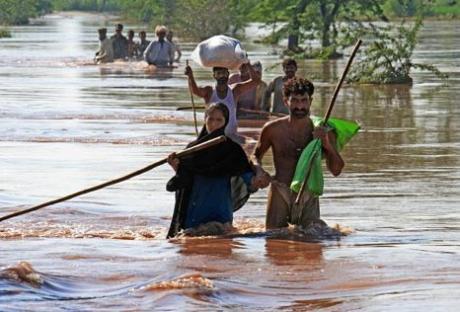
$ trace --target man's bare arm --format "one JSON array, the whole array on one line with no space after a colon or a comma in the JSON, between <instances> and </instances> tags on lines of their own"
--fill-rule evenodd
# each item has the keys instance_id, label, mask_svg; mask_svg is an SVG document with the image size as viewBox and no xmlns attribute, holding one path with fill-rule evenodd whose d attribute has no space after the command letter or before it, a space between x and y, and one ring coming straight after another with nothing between
<instances>
[{"instance_id":1,"label":"man's bare arm","mask_svg":"<svg viewBox=\"0 0 460 312\"><path fill-rule=\"evenodd\" d=\"M257 87L261 80L261 75L255 71L253 67L249 63L249 69L250 79L247 81L235 84L235 86L233 89L233 94L236 101L238 101L239 97L243 94Z\"/></svg>"},{"instance_id":2,"label":"man's bare arm","mask_svg":"<svg viewBox=\"0 0 460 312\"><path fill-rule=\"evenodd\" d=\"M257 143L256 147L252 156L253 163L256 165L261 167L262 163L262 159L265 154L271 146L270 129L267 129L267 127L263 127L260 137Z\"/></svg>"},{"instance_id":3,"label":"man's bare arm","mask_svg":"<svg viewBox=\"0 0 460 312\"><path fill-rule=\"evenodd\" d=\"M339 176L344 166L344 162L342 158L336 149L336 136L334 131L328 131L323 127L319 128L315 129L315 132L314 136L321 138L323 147L323 151L326 159L326 164L329 171L335 176Z\"/></svg>"},{"instance_id":4,"label":"man's bare arm","mask_svg":"<svg viewBox=\"0 0 460 312\"><path fill-rule=\"evenodd\" d=\"M262 130L261 135L257 144L254 152L252 158L253 163L256 171L255 182L258 188L264 188L268 186L271 180L270 176L262 167L262 159L265 154L271 146L270 128L268 130L266 126Z\"/></svg>"},{"instance_id":5,"label":"man's bare arm","mask_svg":"<svg viewBox=\"0 0 460 312\"><path fill-rule=\"evenodd\" d=\"M205 87L198 87L194 78L193 73L193 72L190 66L186 66L185 71L185 75L189 76L188 77L188 81L193 94L200 97L205 99L206 103L210 99L212 91L212 87L207 86Z\"/></svg>"}]
</instances>

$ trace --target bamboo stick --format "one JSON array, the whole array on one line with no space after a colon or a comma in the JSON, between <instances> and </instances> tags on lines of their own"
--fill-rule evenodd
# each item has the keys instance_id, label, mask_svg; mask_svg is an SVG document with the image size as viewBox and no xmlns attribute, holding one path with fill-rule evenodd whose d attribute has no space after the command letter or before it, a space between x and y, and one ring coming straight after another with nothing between
<instances>
[{"instance_id":1,"label":"bamboo stick","mask_svg":"<svg viewBox=\"0 0 460 312\"><path fill-rule=\"evenodd\" d=\"M22 210L0 217L0 222L18 216L41 209L61 202L66 201L79 196L116 184L142 174L168 162L166 157L145 167L118 178L108 181L86 189L61 197L57 199L46 202L32 207L27 209ZM175 155L179 158L190 154L210 147L225 141L227 137L221 136L202 143L192 147L182 150Z\"/></svg>"},{"instance_id":2,"label":"bamboo stick","mask_svg":"<svg viewBox=\"0 0 460 312\"><path fill-rule=\"evenodd\" d=\"M360 38L355 45L340 79L335 89L328 108L325 115L324 120L324 124L326 124L330 116L339 92L348 72L350 68L354 58L362 42ZM299 204L301 198L304 192L309 176L311 172L311 168L307 168L307 173L302 183L301 188L296 198L295 204ZM312 160L310 163L310 167L313 162ZM318 157L318 155L314 155L313 157Z\"/></svg>"},{"instance_id":3,"label":"bamboo stick","mask_svg":"<svg viewBox=\"0 0 460 312\"><path fill-rule=\"evenodd\" d=\"M188 84L189 90L192 106L193 112L194 124L196 136L198 137L199 132L198 131L197 118L196 113L196 109L193 95L192 90L190 85L190 81L188 81ZM186 66L189 66L189 62L190 61L186 60Z\"/></svg>"}]
</instances>

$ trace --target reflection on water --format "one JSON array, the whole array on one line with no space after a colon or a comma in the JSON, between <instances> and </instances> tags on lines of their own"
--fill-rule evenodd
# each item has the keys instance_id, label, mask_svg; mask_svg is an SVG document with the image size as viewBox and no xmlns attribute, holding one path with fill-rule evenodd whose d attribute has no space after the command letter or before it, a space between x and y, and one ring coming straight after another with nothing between
<instances>
[{"instance_id":1,"label":"reflection on water","mask_svg":"<svg viewBox=\"0 0 460 312\"><path fill-rule=\"evenodd\" d=\"M319 310L336 311L361 310L455 310L459 302L460 203L460 110L456 100L460 90L460 39L455 30L460 26L458 21L427 21L415 54L416 62L434 64L450 75L447 84L428 73L413 72L414 86L344 86L334 108L334 116L361 121L363 131L342 151L346 162L344 173L338 178L326 177L325 194L321 200L322 217L330 224L351 235L316 238L294 230L264 231L266 189L254 194L247 205L235 214L235 231L221 237L199 237L164 240L173 208L173 195L165 191L165 183L173 173L169 167L163 166L128 182L14 219L0 223L0 310L74 310L83 311L140 309L205 311L214 310L272 311L278 309L289 311ZM194 136L192 112L176 111L177 107L191 105L182 64L169 71L147 71L143 62L95 66L89 64L97 45L97 27L111 25L99 16L71 14L47 16L36 25L12 27L13 38L0 39L0 211L2 215L114 178L149 164L186 145ZM317 116L323 114L346 60L332 61L306 60L300 62L299 72L317 84L312 109ZM273 48L247 42L252 60L260 59L266 69L264 79L269 81L280 74L280 60L271 53ZM244 128L244 134L252 138L245 148L252 151L260 127L254 124ZM212 83L210 70L195 68L195 74L201 85ZM181 42L186 60L195 43ZM271 158L263 160L272 169ZM142 27L127 24L125 29Z\"/></svg>"}]
</instances>

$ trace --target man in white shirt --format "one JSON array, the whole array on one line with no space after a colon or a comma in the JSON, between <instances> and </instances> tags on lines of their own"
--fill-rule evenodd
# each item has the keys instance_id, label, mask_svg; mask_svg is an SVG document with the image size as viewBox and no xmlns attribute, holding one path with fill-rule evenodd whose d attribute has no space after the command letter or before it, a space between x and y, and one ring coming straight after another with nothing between
<instances>
[{"instance_id":1,"label":"man in white shirt","mask_svg":"<svg viewBox=\"0 0 460 312\"><path fill-rule=\"evenodd\" d=\"M152 41L146 49L144 53L144 58L146 62L150 65L154 65L158 67L165 67L172 66L174 59L174 51L173 47L170 42L164 39L167 33L167 27L160 25L155 28L155 32L158 38L157 40Z\"/></svg>"},{"instance_id":2,"label":"man in white shirt","mask_svg":"<svg viewBox=\"0 0 460 312\"><path fill-rule=\"evenodd\" d=\"M107 28L105 28L98 29L100 43L100 47L98 52L96 52L95 61L98 64L102 63L113 62L114 57L114 53L112 43L112 41L106 37L107 32Z\"/></svg>"}]
</instances>

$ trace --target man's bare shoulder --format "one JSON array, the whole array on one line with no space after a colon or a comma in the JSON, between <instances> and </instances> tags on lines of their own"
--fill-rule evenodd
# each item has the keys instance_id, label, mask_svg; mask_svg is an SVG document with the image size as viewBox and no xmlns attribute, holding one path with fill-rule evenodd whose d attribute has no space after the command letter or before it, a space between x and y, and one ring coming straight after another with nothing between
<instances>
[{"instance_id":1,"label":"man's bare shoulder","mask_svg":"<svg viewBox=\"0 0 460 312\"><path fill-rule=\"evenodd\" d=\"M288 123L289 119L289 116L284 116L286 117L277 118L276 120L270 121L265 124L263 128L263 131L270 132L277 132L285 128Z\"/></svg>"}]
</instances>

